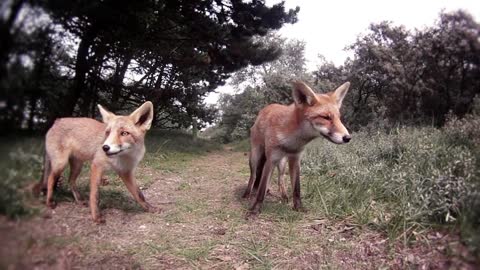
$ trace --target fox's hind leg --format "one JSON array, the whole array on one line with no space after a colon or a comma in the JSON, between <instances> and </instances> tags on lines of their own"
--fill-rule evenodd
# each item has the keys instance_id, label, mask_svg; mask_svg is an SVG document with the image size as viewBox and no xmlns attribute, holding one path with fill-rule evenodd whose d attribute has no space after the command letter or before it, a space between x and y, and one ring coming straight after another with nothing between
<instances>
[{"instance_id":1,"label":"fox's hind leg","mask_svg":"<svg viewBox=\"0 0 480 270\"><path fill-rule=\"evenodd\" d=\"M47 188L46 205L50 208L54 209L56 205L53 199L53 190L54 192L55 185L62 173L68 162L67 158L53 158L52 156L51 161L51 170L48 176L47 184Z\"/></svg>"},{"instance_id":2,"label":"fox's hind leg","mask_svg":"<svg viewBox=\"0 0 480 270\"><path fill-rule=\"evenodd\" d=\"M77 189L76 180L81 172L83 164L83 162L79 160L75 160L74 158L70 158L69 162L70 164L70 170L69 181L72 193L77 204L82 204L82 206L85 202L81 199L81 196Z\"/></svg>"},{"instance_id":3,"label":"fox's hind leg","mask_svg":"<svg viewBox=\"0 0 480 270\"><path fill-rule=\"evenodd\" d=\"M260 212L266 193L268 182L272 174L272 170L274 169L277 164L270 159L272 158L269 158L265 163L263 167L263 170L257 195L256 200L252 207L250 209L249 213L247 213L247 219L254 217Z\"/></svg>"},{"instance_id":4,"label":"fox's hind leg","mask_svg":"<svg viewBox=\"0 0 480 270\"><path fill-rule=\"evenodd\" d=\"M306 211L302 204L301 200L300 187L300 157L298 156L292 156L294 157L289 157L288 162L289 166L289 170L291 181L293 193L293 200L294 210L302 212Z\"/></svg>"},{"instance_id":5,"label":"fox's hind leg","mask_svg":"<svg viewBox=\"0 0 480 270\"><path fill-rule=\"evenodd\" d=\"M278 182L279 190L283 202L288 202L288 197L285 186L283 177L285 172L286 166L286 162L287 162L286 158L282 158L278 164Z\"/></svg>"},{"instance_id":6,"label":"fox's hind leg","mask_svg":"<svg viewBox=\"0 0 480 270\"><path fill-rule=\"evenodd\" d=\"M263 148L258 146L254 147L252 146L250 153L249 163L250 167L250 176L249 180L248 185L242 197L247 199L250 195L254 187L258 187L261 177L263 168L265 161L265 154Z\"/></svg>"}]
</instances>

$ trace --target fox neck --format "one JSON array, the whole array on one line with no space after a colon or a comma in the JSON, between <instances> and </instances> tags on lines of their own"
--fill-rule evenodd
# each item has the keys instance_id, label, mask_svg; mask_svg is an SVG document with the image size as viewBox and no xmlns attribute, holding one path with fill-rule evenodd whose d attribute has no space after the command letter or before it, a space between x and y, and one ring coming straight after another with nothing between
<instances>
[{"instance_id":1,"label":"fox neck","mask_svg":"<svg viewBox=\"0 0 480 270\"><path fill-rule=\"evenodd\" d=\"M286 152L297 153L302 151L305 145L317 137L320 136L319 133L314 130L310 122L302 117L302 113L299 109L295 108L294 112L291 116L285 123L285 127L288 127L288 130L285 130L285 135L282 134L279 139L279 143L282 149Z\"/></svg>"},{"instance_id":2,"label":"fox neck","mask_svg":"<svg viewBox=\"0 0 480 270\"><path fill-rule=\"evenodd\" d=\"M142 142L141 144L137 144L131 149L129 149L128 153L118 155L110 159L110 163L113 169L118 173L124 173L131 172L137 167L138 163L142 160L145 153L145 146Z\"/></svg>"}]
</instances>

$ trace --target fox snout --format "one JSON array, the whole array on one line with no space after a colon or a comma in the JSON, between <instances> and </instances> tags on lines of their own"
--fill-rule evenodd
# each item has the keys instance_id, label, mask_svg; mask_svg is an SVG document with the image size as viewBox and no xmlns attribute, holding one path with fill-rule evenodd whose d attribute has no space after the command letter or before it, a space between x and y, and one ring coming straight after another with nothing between
<instances>
[{"instance_id":1,"label":"fox snout","mask_svg":"<svg viewBox=\"0 0 480 270\"><path fill-rule=\"evenodd\" d=\"M107 153L108 153L108 152L110 148L109 146L105 144L105 145L102 146L103 151Z\"/></svg>"},{"instance_id":2,"label":"fox snout","mask_svg":"<svg viewBox=\"0 0 480 270\"><path fill-rule=\"evenodd\" d=\"M326 135L322 133L323 136L332 142L338 144L344 144L350 142L351 138L351 135L349 134L348 133L342 136L342 135L338 133L328 134Z\"/></svg>"},{"instance_id":3,"label":"fox snout","mask_svg":"<svg viewBox=\"0 0 480 270\"><path fill-rule=\"evenodd\" d=\"M102 149L105 153L108 156L112 156L120 153L130 148L130 146L128 143L120 144L110 144L106 142L105 142L102 147Z\"/></svg>"}]
</instances>

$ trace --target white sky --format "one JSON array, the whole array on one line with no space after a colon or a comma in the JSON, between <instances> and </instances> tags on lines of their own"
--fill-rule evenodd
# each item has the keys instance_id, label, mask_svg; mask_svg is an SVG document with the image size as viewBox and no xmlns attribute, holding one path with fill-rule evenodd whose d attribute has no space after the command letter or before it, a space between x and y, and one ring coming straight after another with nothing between
<instances>
[{"instance_id":1,"label":"white sky","mask_svg":"<svg viewBox=\"0 0 480 270\"><path fill-rule=\"evenodd\" d=\"M316 66L319 53L325 57L327 61L331 61L337 65L341 65L347 57L352 55L344 50L345 46L352 44L360 34L365 33L371 23L377 23L385 20L391 21L396 25L404 25L409 29L421 29L426 26L432 26L442 10L451 11L459 9L465 10L472 14L476 21L480 21L480 0L404 0L400 1L374 0L341 0L331 1L307 0L285 0L286 9L299 6L298 22L292 25L286 24L279 32L282 36L306 41L306 50L307 68L312 71ZM206 99L207 103L216 103L219 93L212 93ZM232 93L233 89L228 84L217 89L221 93ZM270 6L281 1L275 0L267 0L267 5Z\"/></svg>"}]
</instances>

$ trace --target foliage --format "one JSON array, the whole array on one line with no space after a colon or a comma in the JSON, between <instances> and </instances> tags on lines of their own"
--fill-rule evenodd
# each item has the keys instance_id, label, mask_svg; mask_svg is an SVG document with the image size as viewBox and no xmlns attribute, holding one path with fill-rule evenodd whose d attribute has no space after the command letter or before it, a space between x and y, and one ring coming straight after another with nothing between
<instances>
[{"instance_id":1,"label":"foliage","mask_svg":"<svg viewBox=\"0 0 480 270\"><path fill-rule=\"evenodd\" d=\"M437 224L458 224L464 227L468 226L478 229L478 208L471 208L471 202L479 201L480 188L479 145L472 142L479 138L463 137L463 141L458 142L458 130L449 127L455 126L467 129L479 121L479 116L473 117L463 121L451 123L443 130L432 128L396 128L388 134L383 132L365 131L354 133L352 141L347 145L339 146L318 140L308 147L303 159L302 169L305 176L305 185L307 201L328 216L344 218L353 216L357 222L377 227L396 237L401 233L409 234L417 228Z\"/></svg>"},{"instance_id":2,"label":"foliage","mask_svg":"<svg viewBox=\"0 0 480 270\"><path fill-rule=\"evenodd\" d=\"M358 131L363 128L388 130L400 125L443 126L449 112L460 118L473 110L473 102L475 95L480 93L480 40L480 25L467 13L463 11L449 13L441 13L435 25L421 30L410 31L402 26L396 26L388 22L382 22L371 25L368 32L359 36L357 40L346 48L353 52L353 59L347 59L343 65L337 66L320 56L320 63L315 71L310 73L305 70L304 45L301 41L289 40L273 35L267 36L266 42L281 44L283 55L277 60L259 66L242 69L233 76L232 84L241 92L230 97L223 97L220 107L223 116L218 126L223 132L223 140L227 141L248 136L248 127L253 124L255 116L262 107L271 103L291 103L291 87L288 82L292 79L302 79L310 83L317 92L331 91L346 81L350 81L352 85L342 107L342 115L347 128ZM247 102L254 102L253 106Z\"/></svg>"},{"instance_id":3,"label":"foliage","mask_svg":"<svg viewBox=\"0 0 480 270\"><path fill-rule=\"evenodd\" d=\"M441 13L439 20L434 26L412 32L407 30L402 26L395 26L387 22L383 22L371 25L368 33L360 36L355 43L347 47L354 52L354 58L347 60L343 66L337 67L327 63L322 65L314 73L315 81L321 86L337 85L346 80L352 81L352 87L344 102L345 118L349 127L356 129L378 120L383 121L390 127L400 124L416 124L442 126L450 110L459 118L472 111L473 97L479 93L480 85L478 78L480 74L480 25L467 13L463 11L448 13Z\"/></svg>"},{"instance_id":4,"label":"foliage","mask_svg":"<svg viewBox=\"0 0 480 270\"><path fill-rule=\"evenodd\" d=\"M113 111L130 111L145 100L151 100L155 105L155 125L167 127L186 127L195 123L200 128L215 117L215 108L205 106L204 97L225 81L232 72L249 65L256 65L278 58L277 46L267 46L252 37L265 35L268 31L279 29L286 23L294 23L299 9L285 10L283 2L267 8L264 1L194 1L190 0L174 1L102 1L12 0L2 6L0 26L2 36L10 45L0 59L2 92L0 96L2 114L1 121L13 129L31 129L48 126L58 116L95 116L97 103L105 104ZM48 32L40 37L34 33L40 30ZM67 56L67 61L59 60L61 55ZM17 80L26 83L17 87ZM22 88L22 96L15 92ZM53 87L41 87L49 84Z\"/></svg>"}]
</instances>

